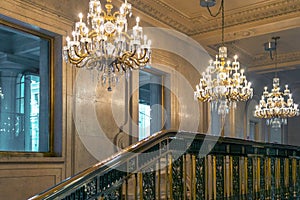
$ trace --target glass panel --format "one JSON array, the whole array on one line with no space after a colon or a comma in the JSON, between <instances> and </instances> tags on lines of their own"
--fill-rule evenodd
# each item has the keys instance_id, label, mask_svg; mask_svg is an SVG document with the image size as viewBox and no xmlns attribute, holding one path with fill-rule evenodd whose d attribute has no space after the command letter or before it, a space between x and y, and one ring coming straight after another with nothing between
<instances>
[{"instance_id":1,"label":"glass panel","mask_svg":"<svg viewBox=\"0 0 300 200\"><path fill-rule=\"evenodd\" d=\"M39 151L39 103L40 85L40 81L38 76L30 76L30 81L31 79L30 86L31 101L30 106L30 129L31 133L32 151Z\"/></svg>"},{"instance_id":2,"label":"glass panel","mask_svg":"<svg viewBox=\"0 0 300 200\"><path fill-rule=\"evenodd\" d=\"M139 138L140 140L145 138L149 136L150 136L150 120L151 122L150 111L151 113L150 105L142 104L144 103L139 103Z\"/></svg>"},{"instance_id":3,"label":"glass panel","mask_svg":"<svg viewBox=\"0 0 300 200\"><path fill-rule=\"evenodd\" d=\"M21 30L0 24L0 86L4 97L0 99L0 151L33 152L49 152L49 92L50 84L49 71L50 65L49 60L50 50L50 44L49 39L37 36Z\"/></svg>"},{"instance_id":4,"label":"glass panel","mask_svg":"<svg viewBox=\"0 0 300 200\"><path fill-rule=\"evenodd\" d=\"M156 132L160 131L162 128L162 111L163 113L162 106L162 75L148 72L144 71L140 71L139 80L140 87L139 88L139 138L140 140L145 138Z\"/></svg>"}]
</instances>

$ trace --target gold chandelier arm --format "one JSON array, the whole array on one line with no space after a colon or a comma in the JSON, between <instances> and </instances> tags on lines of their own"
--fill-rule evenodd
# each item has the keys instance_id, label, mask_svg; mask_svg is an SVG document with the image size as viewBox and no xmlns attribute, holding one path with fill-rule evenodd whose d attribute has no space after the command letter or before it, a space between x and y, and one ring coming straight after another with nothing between
<instances>
[{"instance_id":1,"label":"gold chandelier arm","mask_svg":"<svg viewBox=\"0 0 300 200\"><path fill-rule=\"evenodd\" d=\"M78 51L74 50L75 55L79 58L84 58L88 56L88 54L79 54Z\"/></svg>"},{"instance_id":2,"label":"gold chandelier arm","mask_svg":"<svg viewBox=\"0 0 300 200\"><path fill-rule=\"evenodd\" d=\"M99 32L98 34L95 30L93 30L89 32L88 35L89 38L94 38L98 36L99 36Z\"/></svg>"},{"instance_id":3,"label":"gold chandelier arm","mask_svg":"<svg viewBox=\"0 0 300 200\"><path fill-rule=\"evenodd\" d=\"M115 11L117 12L114 12L113 17L116 19L119 14L120 16L120 12L119 11ZM125 15L125 14L124 13L124 15Z\"/></svg>"},{"instance_id":4,"label":"gold chandelier arm","mask_svg":"<svg viewBox=\"0 0 300 200\"><path fill-rule=\"evenodd\" d=\"M139 65L139 63L136 58L132 57L129 57L127 60L128 62L133 63L136 65L135 66L137 66ZM133 69L138 69L138 67L135 67L134 68L134 64L133 66L132 64ZM130 61L131 61L132 62L130 62Z\"/></svg>"},{"instance_id":5,"label":"gold chandelier arm","mask_svg":"<svg viewBox=\"0 0 300 200\"><path fill-rule=\"evenodd\" d=\"M70 63L75 65L76 67L81 68L85 65L80 65L82 66L78 65L85 59L83 58L74 59L69 55L68 54L69 60Z\"/></svg>"},{"instance_id":6,"label":"gold chandelier arm","mask_svg":"<svg viewBox=\"0 0 300 200\"><path fill-rule=\"evenodd\" d=\"M144 65L149 62L150 58L145 56L147 55L147 53L145 49L144 52L144 53L142 57L140 58L136 57L138 56L133 56L132 59L133 59L137 62L134 62L138 65Z\"/></svg>"},{"instance_id":7,"label":"gold chandelier arm","mask_svg":"<svg viewBox=\"0 0 300 200\"><path fill-rule=\"evenodd\" d=\"M135 55L136 51L135 49L132 53L128 51L124 52L122 56L118 58L119 62L121 63L125 63L126 61L127 60Z\"/></svg>"},{"instance_id":8,"label":"gold chandelier arm","mask_svg":"<svg viewBox=\"0 0 300 200\"><path fill-rule=\"evenodd\" d=\"M140 61L141 64L143 65L147 64L150 60L150 58L146 57L148 58L144 59L144 61Z\"/></svg>"},{"instance_id":9,"label":"gold chandelier arm","mask_svg":"<svg viewBox=\"0 0 300 200\"><path fill-rule=\"evenodd\" d=\"M206 96L203 96L199 97L201 96L197 97L199 101L200 100L202 102L208 102L210 97L209 95L204 95Z\"/></svg>"},{"instance_id":10,"label":"gold chandelier arm","mask_svg":"<svg viewBox=\"0 0 300 200\"><path fill-rule=\"evenodd\" d=\"M75 62L85 59L79 56L78 57L78 58L71 57L73 56L70 54L70 50L67 50L68 57L70 61L71 61Z\"/></svg>"},{"instance_id":11,"label":"gold chandelier arm","mask_svg":"<svg viewBox=\"0 0 300 200\"><path fill-rule=\"evenodd\" d=\"M86 56L89 55L90 55L90 51L88 47L88 42L85 42L85 49L87 52Z\"/></svg>"},{"instance_id":12,"label":"gold chandelier arm","mask_svg":"<svg viewBox=\"0 0 300 200\"><path fill-rule=\"evenodd\" d=\"M147 50L145 48L143 54L140 58L137 59L142 60L146 57L147 53Z\"/></svg>"},{"instance_id":13,"label":"gold chandelier arm","mask_svg":"<svg viewBox=\"0 0 300 200\"><path fill-rule=\"evenodd\" d=\"M124 62L128 69L139 69L135 67L133 66L135 65L131 64L133 63L128 60L127 60Z\"/></svg>"},{"instance_id":14,"label":"gold chandelier arm","mask_svg":"<svg viewBox=\"0 0 300 200\"><path fill-rule=\"evenodd\" d=\"M102 13L103 15L101 16L105 19L106 19L108 15L106 14L108 13L103 10L101 10L100 15L100 17Z\"/></svg>"}]
</instances>

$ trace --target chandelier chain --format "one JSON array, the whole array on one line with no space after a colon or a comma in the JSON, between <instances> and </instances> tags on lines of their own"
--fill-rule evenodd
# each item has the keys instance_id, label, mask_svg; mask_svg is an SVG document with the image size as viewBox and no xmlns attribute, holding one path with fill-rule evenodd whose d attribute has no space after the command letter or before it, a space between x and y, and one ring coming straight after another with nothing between
<instances>
[{"instance_id":1,"label":"chandelier chain","mask_svg":"<svg viewBox=\"0 0 300 200\"><path fill-rule=\"evenodd\" d=\"M274 58L275 56L275 78L279 77L278 76L277 68L278 66L277 61L278 57L277 46L277 39L275 39L275 50L274 54L275 52Z\"/></svg>"},{"instance_id":2,"label":"chandelier chain","mask_svg":"<svg viewBox=\"0 0 300 200\"><path fill-rule=\"evenodd\" d=\"M222 46L224 46L224 35L225 23L225 19L224 4L224 0L222 0L221 3L221 4L216 14L213 14L208 5L206 6L208 11L209 11L210 16L215 17L216 17L220 14L221 14L221 18L222 22L221 20L222 37Z\"/></svg>"},{"instance_id":3,"label":"chandelier chain","mask_svg":"<svg viewBox=\"0 0 300 200\"><path fill-rule=\"evenodd\" d=\"M225 19L224 4L224 0L222 0L221 4L222 10L222 46L224 46L224 39L225 25Z\"/></svg>"},{"instance_id":4,"label":"chandelier chain","mask_svg":"<svg viewBox=\"0 0 300 200\"><path fill-rule=\"evenodd\" d=\"M209 5L206 6L209 12L210 16L215 17L217 17L221 12L222 8L223 0L222 0L221 5L218 10L216 14L213 14L211 10L210 9Z\"/></svg>"}]
</instances>

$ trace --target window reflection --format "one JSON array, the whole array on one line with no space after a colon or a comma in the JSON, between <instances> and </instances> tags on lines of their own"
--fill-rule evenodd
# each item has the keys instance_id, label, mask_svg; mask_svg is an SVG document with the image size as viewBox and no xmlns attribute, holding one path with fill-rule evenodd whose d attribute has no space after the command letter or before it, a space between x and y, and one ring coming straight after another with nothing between
<instances>
[{"instance_id":1,"label":"window reflection","mask_svg":"<svg viewBox=\"0 0 300 200\"><path fill-rule=\"evenodd\" d=\"M49 70L50 66L49 59L49 53L50 43L48 39L34 35L28 32L0 24L0 85L3 96L0 100L0 151L36 152L49 152L49 97L50 79Z\"/></svg>"}]
</instances>

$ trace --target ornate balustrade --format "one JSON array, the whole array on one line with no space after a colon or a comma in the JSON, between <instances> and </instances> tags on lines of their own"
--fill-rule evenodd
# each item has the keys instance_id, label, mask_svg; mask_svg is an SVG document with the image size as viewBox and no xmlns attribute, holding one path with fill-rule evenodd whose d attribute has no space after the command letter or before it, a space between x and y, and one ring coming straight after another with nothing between
<instances>
[{"instance_id":1,"label":"ornate balustrade","mask_svg":"<svg viewBox=\"0 0 300 200\"><path fill-rule=\"evenodd\" d=\"M142 200L165 199L176 200L229 199L300 199L300 148L292 146L261 143L250 141L185 132L163 131L133 145L108 159L103 161L70 178L42 193L31 198L31 200L43 199L86 200L107 199Z\"/></svg>"}]
</instances>

